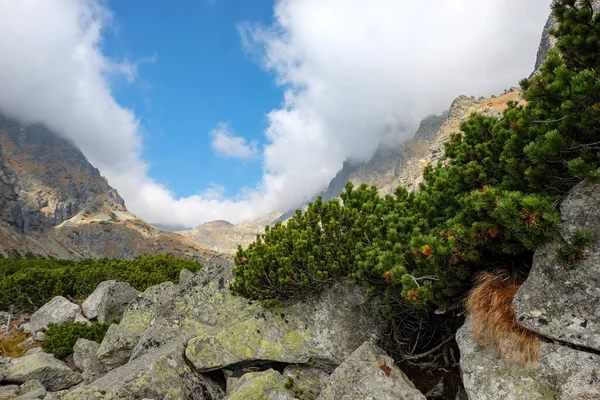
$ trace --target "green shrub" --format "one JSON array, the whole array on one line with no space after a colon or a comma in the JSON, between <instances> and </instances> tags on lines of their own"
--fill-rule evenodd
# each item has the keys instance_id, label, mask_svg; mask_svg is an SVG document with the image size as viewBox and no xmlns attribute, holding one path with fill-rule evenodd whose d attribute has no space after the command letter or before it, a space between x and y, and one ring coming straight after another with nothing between
<instances>
[{"instance_id":1,"label":"green shrub","mask_svg":"<svg viewBox=\"0 0 600 400\"><path fill-rule=\"evenodd\" d=\"M82 338L101 343L110 325L106 324L94 323L88 326L86 323L76 322L72 322L58 325L53 323L49 324L42 346L42 350L47 353L52 353L58 359L63 359L73 353L73 348L78 339Z\"/></svg>"},{"instance_id":2,"label":"green shrub","mask_svg":"<svg viewBox=\"0 0 600 400\"><path fill-rule=\"evenodd\" d=\"M285 225L270 227L245 249L239 247L236 257L235 280L230 287L238 294L269 303L320 289L329 280L342 276L370 285L373 293L381 296L391 304L406 300L419 307L444 306L469 287L474 273L489 267L530 263L531 253L555 233L560 223L560 217L555 205L572 187L583 179L597 179L600 159L600 72L598 65L600 50L600 18L587 2L577 6L574 0L562 0L554 3L553 11L561 26L554 32L558 39L558 49L552 50L536 76L520 83L526 104L510 103L500 118L472 115L445 146L446 163L427 167L424 172L424 182L416 195L398 187L394 196L379 197L375 188L347 186L341 197L343 205L337 199L325 203L318 199L304 213L300 211Z\"/></svg>"},{"instance_id":3,"label":"green shrub","mask_svg":"<svg viewBox=\"0 0 600 400\"><path fill-rule=\"evenodd\" d=\"M191 260L179 259L170 255L150 255L136 258L132 260L110 260L106 259L75 261L48 259L0 259L0 310L7 310L12 304L20 311L31 311L38 308L58 295L79 299L86 298L97 286L100 282L111 279L127 282L137 289L142 291L151 286L167 281L171 281L177 283L181 269L186 268L194 272L199 270L203 265Z\"/></svg>"}]
</instances>

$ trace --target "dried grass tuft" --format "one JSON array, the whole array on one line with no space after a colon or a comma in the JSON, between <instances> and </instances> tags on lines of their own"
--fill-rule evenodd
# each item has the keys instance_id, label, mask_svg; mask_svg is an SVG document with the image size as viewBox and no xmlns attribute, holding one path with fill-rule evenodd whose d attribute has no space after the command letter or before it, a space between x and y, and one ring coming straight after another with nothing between
<instances>
[{"instance_id":1,"label":"dried grass tuft","mask_svg":"<svg viewBox=\"0 0 600 400\"><path fill-rule=\"evenodd\" d=\"M521 326L517 322L512 303L513 298L520 286L505 273L495 273L484 272L479 276L476 284L467 298L466 309L472 320L471 328L474 339L478 344L496 348L500 356L507 361L513 362L522 365L537 361L540 354L540 341L539 336Z\"/></svg>"}]
</instances>

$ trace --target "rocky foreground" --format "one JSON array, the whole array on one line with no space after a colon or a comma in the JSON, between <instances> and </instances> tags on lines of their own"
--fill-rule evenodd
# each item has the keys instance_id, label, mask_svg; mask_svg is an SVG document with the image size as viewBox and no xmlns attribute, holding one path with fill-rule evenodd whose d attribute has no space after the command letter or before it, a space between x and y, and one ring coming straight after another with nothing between
<instances>
[{"instance_id":1,"label":"rocky foreground","mask_svg":"<svg viewBox=\"0 0 600 400\"><path fill-rule=\"evenodd\" d=\"M197 274L183 270L179 284L163 283L140 293L127 284L111 281L103 282L81 307L59 296L36 312L19 328L31 334L30 342L42 340L49 323L96 320L104 322L120 317L120 323L111 325L102 343L79 339L72 358L64 362L35 348L19 359L0 358L0 398L39 399L182 399L205 400L230 399L426 399L376 343L381 322L377 303L366 299L362 288L345 281L336 282L318 296L295 304L268 309L230 293L228 283L233 279L231 258L217 255ZM563 227L559 237L536 253L531 274L516 296L513 303L519 323L543 337L540 359L531 365L520 366L498 357L495 350L478 346L471 335L469 319L457 334L463 383L469 399L600 399L600 215L600 184L580 183L561 204ZM597 239L583 260L575 264L557 261L553 251L572 235L577 227L584 227L594 233ZM442 392L426 394L430 398L444 398Z\"/></svg>"}]
</instances>

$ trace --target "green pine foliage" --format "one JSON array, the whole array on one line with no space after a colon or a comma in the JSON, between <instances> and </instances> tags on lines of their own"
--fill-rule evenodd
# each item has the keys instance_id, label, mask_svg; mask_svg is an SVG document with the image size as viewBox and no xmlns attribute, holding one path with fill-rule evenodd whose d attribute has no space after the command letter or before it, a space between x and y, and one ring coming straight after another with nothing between
<instances>
[{"instance_id":1,"label":"green pine foliage","mask_svg":"<svg viewBox=\"0 0 600 400\"><path fill-rule=\"evenodd\" d=\"M575 262L585 257L586 251L593 242L595 238L592 232L580 228L575 231L570 241L556 250L556 254L558 258L571 263Z\"/></svg>"},{"instance_id":2,"label":"green pine foliage","mask_svg":"<svg viewBox=\"0 0 600 400\"><path fill-rule=\"evenodd\" d=\"M46 332L42 346L44 352L53 354L58 359L63 359L73 353L73 348L78 339L82 338L101 343L110 325L106 324L94 323L90 325L79 322L69 322L71 323L59 324L50 323Z\"/></svg>"},{"instance_id":3,"label":"green pine foliage","mask_svg":"<svg viewBox=\"0 0 600 400\"><path fill-rule=\"evenodd\" d=\"M318 290L331 279L348 276L358 283L366 283L390 304L406 300L418 307L443 306L469 287L473 274L489 267L527 262L532 252L551 237L561 223L556 204L572 187L583 179L597 180L600 160L600 16L594 12L589 1L561 0L553 3L553 11L561 26L553 33L558 39L558 47L552 50L537 75L520 83L526 104L510 103L500 119L473 114L451 138L445 148L446 162L426 168L420 191L414 195L399 187L393 196L379 197L375 188L346 186L340 200L324 202L320 199L309 205L305 213L299 211L287 223L269 227L247 249L239 248L236 257L235 280L230 287L238 294L268 303L300 296L309 291ZM576 243L578 251L590 241L582 240Z\"/></svg>"},{"instance_id":4,"label":"green pine foliage","mask_svg":"<svg viewBox=\"0 0 600 400\"><path fill-rule=\"evenodd\" d=\"M76 299L83 299L93 292L100 282L112 279L129 283L138 290L142 291L151 286L167 281L178 282L179 273L184 267L194 272L203 267L200 263L186 259L179 259L171 255L150 255L138 257L132 260L115 260L103 259L76 261L48 259L0 259L0 310L7 310L12 304L17 310L26 311L33 311L49 301L54 297L59 295Z\"/></svg>"}]
</instances>

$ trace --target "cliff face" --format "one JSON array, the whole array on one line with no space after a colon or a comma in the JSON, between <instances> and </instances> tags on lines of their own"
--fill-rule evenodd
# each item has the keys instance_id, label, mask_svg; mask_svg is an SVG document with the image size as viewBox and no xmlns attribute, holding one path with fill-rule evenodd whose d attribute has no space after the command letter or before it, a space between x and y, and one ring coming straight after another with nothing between
<instances>
[{"instance_id":1,"label":"cliff face","mask_svg":"<svg viewBox=\"0 0 600 400\"><path fill-rule=\"evenodd\" d=\"M41 125L25 126L0 114L0 253L4 256L37 256L65 258L107 257L112 258L131 258L141 254L171 253L176 255L200 259L210 256L211 252L190 240L173 233L162 231L129 213L122 198L87 160L78 148Z\"/></svg>"}]
</instances>

